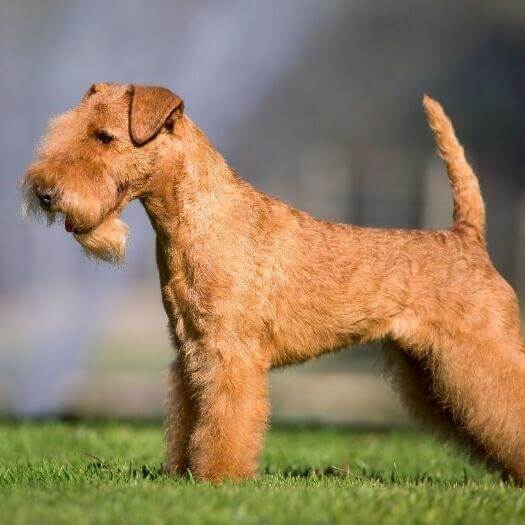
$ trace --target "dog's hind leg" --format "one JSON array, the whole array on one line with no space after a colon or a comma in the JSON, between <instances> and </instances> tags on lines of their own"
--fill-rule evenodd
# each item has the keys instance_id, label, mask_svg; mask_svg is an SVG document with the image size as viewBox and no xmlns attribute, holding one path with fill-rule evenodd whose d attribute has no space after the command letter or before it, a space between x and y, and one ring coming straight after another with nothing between
<instances>
[{"instance_id":1,"label":"dog's hind leg","mask_svg":"<svg viewBox=\"0 0 525 525\"><path fill-rule=\"evenodd\" d=\"M394 342L389 341L384 344L383 359L384 365L383 370L384 374L389 381L410 415L419 423L437 437L443 439L450 439L473 459L483 463L492 470L500 471L504 468L497 459L488 455L487 451L478 443L474 441L473 437L458 426L454 420L452 412L441 403L434 386L432 371L424 359L420 359Z\"/></svg>"},{"instance_id":2,"label":"dog's hind leg","mask_svg":"<svg viewBox=\"0 0 525 525\"><path fill-rule=\"evenodd\" d=\"M512 336L507 339L494 339L494 332L484 334L479 332L473 335L463 334L453 337L449 334L438 335L434 332L433 341L412 339L411 344L402 343L405 348L412 348L417 360L424 364L424 369L429 371L432 396L443 410L450 413L452 420L461 432L468 434L478 446L499 463L523 485L525 481L525 357L521 340Z\"/></svg>"},{"instance_id":3,"label":"dog's hind leg","mask_svg":"<svg viewBox=\"0 0 525 525\"><path fill-rule=\"evenodd\" d=\"M452 437L449 435L455 431L451 413L441 406L436 398L432 382L432 374L426 365L424 360L409 352L393 341L389 341L384 344L383 353L383 373L409 414L426 428L436 433L441 437Z\"/></svg>"}]
</instances>

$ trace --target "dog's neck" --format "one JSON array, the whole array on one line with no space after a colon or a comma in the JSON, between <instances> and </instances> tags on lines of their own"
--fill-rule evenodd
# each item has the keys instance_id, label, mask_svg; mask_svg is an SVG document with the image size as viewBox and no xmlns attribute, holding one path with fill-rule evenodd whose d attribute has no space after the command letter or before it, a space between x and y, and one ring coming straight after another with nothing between
<instances>
[{"instance_id":1,"label":"dog's neck","mask_svg":"<svg viewBox=\"0 0 525 525\"><path fill-rule=\"evenodd\" d=\"M191 229L196 236L207 226L224 214L224 210L228 208L228 199L234 199L246 184L240 181L221 155L212 145L204 133L187 117L183 116L177 123L175 137L165 137L165 141L171 141L167 147L161 149L166 152L156 161L156 169L141 199L154 229L161 244L167 246L180 242L181 229Z\"/></svg>"}]
</instances>

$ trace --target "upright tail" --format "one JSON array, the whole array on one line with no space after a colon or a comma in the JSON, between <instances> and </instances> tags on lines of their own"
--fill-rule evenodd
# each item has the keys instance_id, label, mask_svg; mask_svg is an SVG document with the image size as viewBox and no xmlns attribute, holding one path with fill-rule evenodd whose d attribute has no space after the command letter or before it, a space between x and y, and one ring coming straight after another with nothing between
<instances>
[{"instance_id":1,"label":"upright tail","mask_svg":"<svg viewBox=\"0 0 525 525\"><path fill-rule=\"evenodd\" d=\"M435 136L440 155L445 163L450 183L453 191L454 213L453 217L456 228L471 233L484 242L485 238L485 208L481 194L478 180L471 167L465 157L464 150L457 138L452 124L439 103L425 95L423 101L429 124Z\"/></svg>"}]
</instances>

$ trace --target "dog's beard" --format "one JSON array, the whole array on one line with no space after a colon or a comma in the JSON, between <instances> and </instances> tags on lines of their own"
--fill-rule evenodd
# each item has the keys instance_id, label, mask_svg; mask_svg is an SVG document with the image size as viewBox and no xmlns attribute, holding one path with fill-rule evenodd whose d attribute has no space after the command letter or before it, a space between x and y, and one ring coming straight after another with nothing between
<instances>
[{"instance_id":1,"label":"dog's beard","mask_svg":"<svg viewBox=\"0 0 525 525\"><path fill-rule=\"evenodd\" d=\"M110 263L118 265L124 261L125 257L128 233L128 226L119 218L118 214L114 212L106 217L96 226L83 233L74 234L75 238L83 248L86 254ZM63 214L42 209L33 189L30 184L24 183L22 186L22 215L39 221L43 219L49 227L58 220L64 219Z\"/></svg>"},{"instance_id":2,"label":"dog's beard","mask_svg":"<svg viewBox=\"0 0 525 525\"><path fill-rule=\"evenodd\" d=\"M84 233L73 234L75 238L83 248L86 254L113 264L121 264L124 260L125 256L128 232L128 227L115 213L106 218L94 228Z\"/></svg>"}]
</instances>

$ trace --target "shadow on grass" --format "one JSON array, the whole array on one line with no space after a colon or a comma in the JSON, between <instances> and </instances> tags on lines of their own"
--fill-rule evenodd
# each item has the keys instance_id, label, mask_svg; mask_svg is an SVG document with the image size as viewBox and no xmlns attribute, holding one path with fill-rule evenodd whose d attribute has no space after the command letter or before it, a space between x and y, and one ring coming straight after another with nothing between
<instances>
[{"instance_id":1,"label":"shadow on grass","mask_svg":"<svg viewBox=\"0 0 525 525\"><path fill-rule=\"evenodd\" d=\"M332 465L323 469L290 467L278 470L268 467L262 473L266 475L280 475L289 479L302 479L309 480L325 478L351 480L373 484L389 486L396 485L430 485L454 487L465 487L475 485L479 485L480 481L477 477L470 477L467 470L463 467L463 476L459 479L447 479L424 472L407 474L401 474L395 468L384 472L350 467L340 468ZM499 483L508 488L520 488L519 484L513 477L501 472L494 481Z\"/></svg>"},{"instance_id":2,"label":"shadow on grass","mask_svg":"<svg viewBox=\"0 0 525 525\"><path fill-rule=\"evenodd\" d=\"M334 466L328 466L323 469L308 468L300 469L293 467L278 469L267 467L259 473L263 476L276 476L291 479L315 480L325 478L331 479L354 480L376 484L386 485L405 484L443 484L444 480L434 478L428 474L423 474L407 476L400 476L397 472L393 471L383 474L376 472L359 472L348 468L344 469ZM128 479L156 481L166 481L170 480L192 483L198 482L189 470L181 476L171 477L164 472L163 465L154 465L144 464L136 466L130 465L126 466L112 465L101 460L96 460L89 463L86 467L86 474L93 476L110 478L123 476ZM464 480L453 482L457 487L472 483L465 472Z\"/></svg>"},{"instance_id":3,"label":"shadow on grass","mask_svg":"<svg viewBox=\"0 0 525 525\"><path fill-rule=\"evenodd\" d=\"M145 479L153 481L168 477L164 472L163 464L158 465L142 464L143 465L134 466L131 464L125 466L117 465L115 466L103 460L90 455L87 455L94 460L86 465L86 473L91 475L106 476L110 476L119 471L129 477L135 479Z\"/></svg>"},{"instance_id":4,"label":"shadow on grass","mask_svg":"<svg viewBox=\"0 0 525 525\"><path fill-rule=\"evenodd\" d=\"M307 469L299 469L292 467L279 470L272 469L267 467L264 474L269 475L281 475L286 478L295 479L305 479L336 478L384 485L407 484L443 484L444 480L436 478L429 474L424 473L407 476L403 476L394 470L386 473L373 472L361 472L359 469L341 468L334 466L329 466L323 469L305 468ZM461 486L472 483L465 470L463 480L454 482L454 485Z\"/></svg>"}]
</instances>

